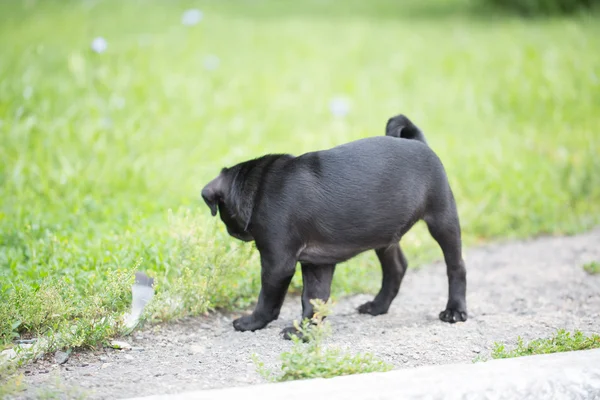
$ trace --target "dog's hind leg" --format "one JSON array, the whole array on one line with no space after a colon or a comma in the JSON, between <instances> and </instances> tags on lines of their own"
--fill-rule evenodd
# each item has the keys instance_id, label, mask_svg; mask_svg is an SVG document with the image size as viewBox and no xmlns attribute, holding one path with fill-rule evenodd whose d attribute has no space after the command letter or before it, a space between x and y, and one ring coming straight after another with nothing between
<instances>
[{"instance_id":1,"label":"dog's hind leg","mask_svg":"<svg viewBox=\"0 0 600 400\"><path fill-rule=\"evenodd\" d=\"M407 268L407 261L398 243L385 248L377 249L376 253L380 261L382 269L382 285L380 291L373 300L362 305L358 308L359 313L366 313L374 316L387 313L392 302L399 292L400 286Z\"/></svg>"},{"instance_id":2,"label":"dog's hind leg","mask_svg":"<svg viewBox=\"0 0 600 400\"><path fill-rule=\"evenodd\" d=\"M433 212L425 216L424 220L427 224L430 233L440 246L442 250L447 268L447 274L449 286L449 296L446 309L439 314L439 318L443 321L452 323L467 320L466 293L466 270L462 255L461 233L459 220L454 200L451 196L445 205L438 208Z\"/></svg>"},{"instance_id":3,"label":"dog's hind leg","mask_svg":"<svg viewBox=\"0 0 600 400\"><path fill-rule=\"evenodd\" d=\"M318 265L306 263L301 263L303 283L302 302L302 318L311 319L314 315L314 309L310 301L314 299L318 299L327 302L330 296L332 281L335 269L335 264ZM293 327L287 327L280 332L284 335L284 338L289 339L292 334L298 335L297 328Z\"/></svg>"}]
</instances>

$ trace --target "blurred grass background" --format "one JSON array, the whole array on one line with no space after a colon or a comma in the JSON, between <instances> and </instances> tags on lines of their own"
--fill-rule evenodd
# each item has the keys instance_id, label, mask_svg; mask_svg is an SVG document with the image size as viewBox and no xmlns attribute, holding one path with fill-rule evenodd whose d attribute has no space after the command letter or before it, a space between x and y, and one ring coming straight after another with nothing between
<instances>
[{"instance_id":1,"label":"blurred grass background","mask_svg":"<svg viewBox=\"0 0 600 400\"><path fill-rule=\"evenodd\" d=\"M227 236L219 220L212 218L199 196L202 186L225 166L265 153L286 152L297 154L383 133L387 118L402 111L424 130L427 140L444 162L457 200L465 241L469 246L490 239L576 232L593 226L600 221L600 29L597 13L529 19L483 10L470 0L379 0L231 1L97 0L0 0L0 335L0 346L9 346L12 338L45 335L54 347L95 345L116 332L118 317L128 305L133 272L140 268L156 278L158 292L147 317L160 320L203 313L216 307L239 308L248 306L259 293L259 259L251 244L241 244ZM375 255L367 253L337 269L334 296L377 290L381 276ZM441 252L420 224L402 240L412 267L442 256ZM191 26L181 23L187 9L200 9L202 18ZM105 40L106 50L97 53L89 47L98 36ZM294 289L302 284L296 276Z\"/></svg>"}]
</instances>

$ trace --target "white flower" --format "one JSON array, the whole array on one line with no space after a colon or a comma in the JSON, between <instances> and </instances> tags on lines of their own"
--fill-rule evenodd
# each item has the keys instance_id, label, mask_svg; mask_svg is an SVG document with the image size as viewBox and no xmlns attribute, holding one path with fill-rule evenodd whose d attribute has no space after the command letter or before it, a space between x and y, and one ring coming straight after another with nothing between
<instances>
[{"instance_id":1,"label":"white flower","mask_svg":"<svg viewBox=\"0 0 600 400\"><path fill-rule=\"evenodd\" d=\"M208 70L214 70L218 68L220 64L220 58L215 55L209 55L204 58L204 68Z\"/></svg>"},{"instance_id":2,"label":"white flower","mask_svg":"<svg viewBox=\"0 0 600 400\"><path fill-rule=\"evenodd\" d=\"M196 9L191 9L185 11L182 16L181 23L184 25L191 26L196 24L201 21L203 17L203 13L200 10Z\"/></svg>"},{"instance_id":3,"label":"white flower","mask_svg":"<svg viewBox=\"0 0 600 400\"><path fill-rule=\"evenodd\" d=\"M345 117L349 113L350 109L350 103L348 99L344 97L334 97L330 102L330 110L333 115L337 117Z\"/></svg>"},{"instance_id":4,"label":"white flower","mask_svg":"<svg viewBox=\"0 0 600 400\"><path fill-rule=\"evenodd\" d=\"M30 86L26 86L23 92L23 95L24 99L28 99L32 96L33 92L33 88Z\"/></svg>"},{"instance_id":5,"label":"white flower","mask_svg":"<svg viewBox=\"0 0 600 400\"><path fill-rule=\"evenodd\" d=\"M110 100L112 106L117 109L123 109L125 106L125 100L123 97L117 96L115 96L111 98L111 102Z\"/></svg>"},{"instance_id":6,"label":"white flower","mask_svg":"<svg viewBox=\"0 0 600 400\"><path fill-rule=\"evenodd\" d=\"M149 34L144 34L138 37L138 46L141 47L145 47L149 46L152 42L152 36Z\"/></svg>"},{"instance_id":7,"label":"white flower","mask_svg":"<svg viewBox=\"0 0 600 400\"><path fill-rule=\"evenodd\" d=\"M103 53L107 48L107 42L104 38L100 37L97 37L92 41L91 46L92 50L96 52L97 53Z\"/></svg>"},{"instance_id":8,"label":"white flower","mask_svg":"<svg viewBox=\"0 0 600 400\"><path fill-rule=\"evenodd\" d=\"M113 126L113 122L111 118L106 116L100 120L100 126L105 129L111 129Z\"/></svg>"}]
</instances>

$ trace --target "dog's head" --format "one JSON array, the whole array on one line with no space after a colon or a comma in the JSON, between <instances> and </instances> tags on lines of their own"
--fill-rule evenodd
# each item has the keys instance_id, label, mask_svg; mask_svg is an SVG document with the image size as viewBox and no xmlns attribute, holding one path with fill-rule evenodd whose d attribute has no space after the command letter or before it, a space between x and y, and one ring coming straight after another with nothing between
<instances>
[{"instance_id":1,"label":"dog's head","mask_svg":"<svg viewBox=\"0 0 600 400\"><path fill-rule=\"evenodd\" d=\"M224 168L219 175L205 186L201 193L203 199L210 209L212 216L216 216L218 210L221 220L225 225L229 235L237 239L247 242L254 239L252 235L248 230L249 220L248 212L246 212L247 204L252 200L242 198L239 189L235 186L240 184L240 182L236 182L235 177L230 169Z\"/></svg>"}]
</instances>

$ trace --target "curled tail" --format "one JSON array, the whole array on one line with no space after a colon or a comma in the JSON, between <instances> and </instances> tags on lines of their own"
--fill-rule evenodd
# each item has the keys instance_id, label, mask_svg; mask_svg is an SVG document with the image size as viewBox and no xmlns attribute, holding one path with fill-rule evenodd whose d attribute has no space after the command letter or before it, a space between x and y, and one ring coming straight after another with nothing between
<instances>
[{"instance_id":1,"label":"curled tail","mask_svg":"<svg viewBox=\"0 0 600 400\"><path fill-rule=\"evenodd\" d=\"M390 136L399 138L403 138L420 141L427 144L425 137L421 130L415 125L403 114L399 114L389 119L386 126L386 136Z\"/></svg>"}]
</instances>

